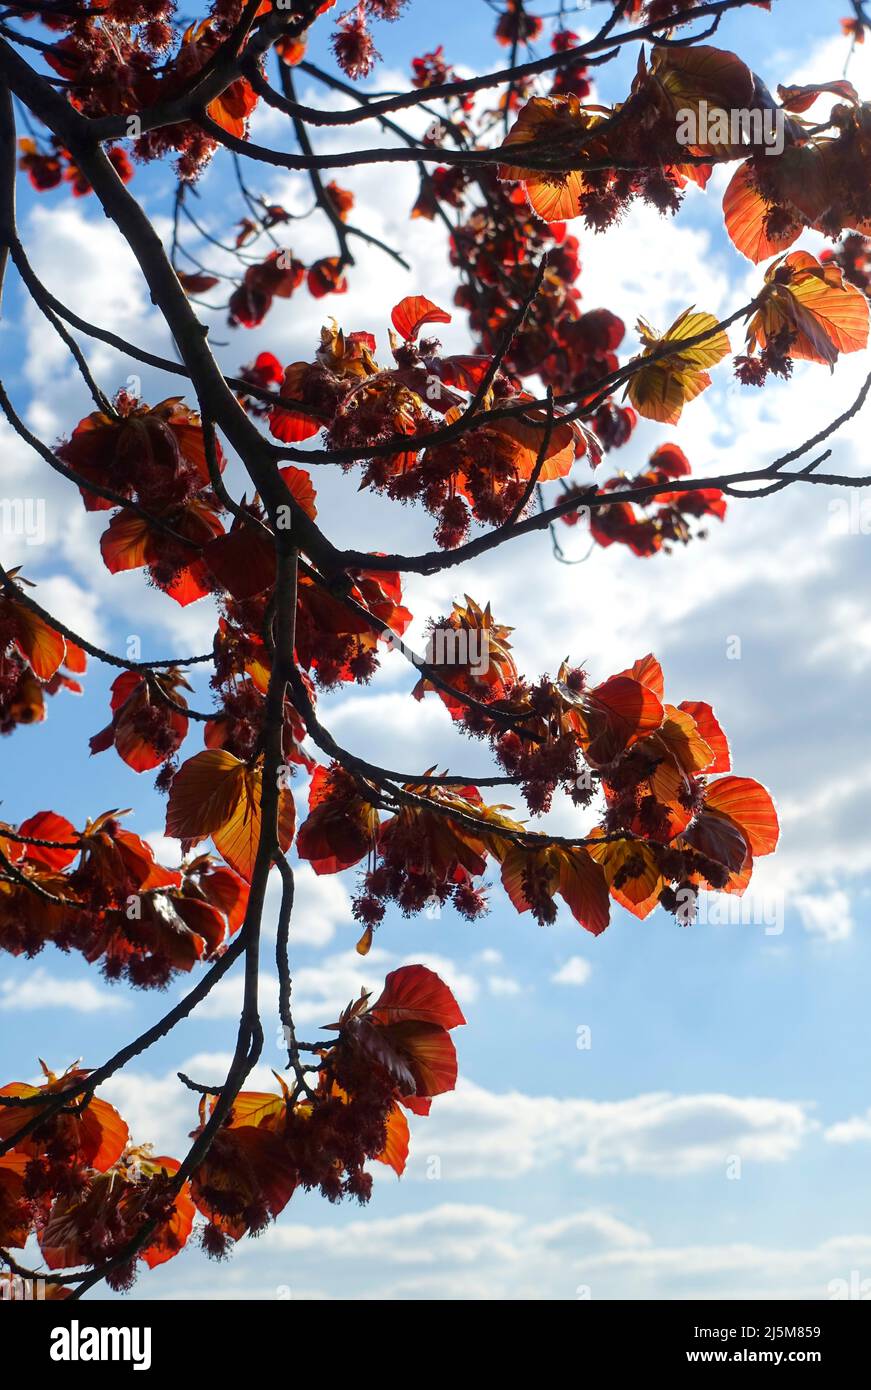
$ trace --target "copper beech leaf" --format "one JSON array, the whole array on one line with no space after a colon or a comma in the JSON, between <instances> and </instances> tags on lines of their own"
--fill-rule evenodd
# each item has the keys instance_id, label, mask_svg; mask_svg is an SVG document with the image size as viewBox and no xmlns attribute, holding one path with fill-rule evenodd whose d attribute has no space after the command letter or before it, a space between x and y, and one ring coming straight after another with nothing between
<instances>
[{"instance_id":1,"label":"copper beech leaf","mask_svg":"<svg viewBox=\"0 0 871 1390\"><path fill-rule=\"evenodd\" d=\"M679 316L664 335L659 335L642 320L637 325L644 346L641 363L628 382L625 393L641 415L663 423L674 424L679 419L685 404L696 397L712 383L707 368L715 365L732 350L727 334L720 328L714 315L689 308ZM653 355L664 350L668 353L654 359Z\"/></svg>"},{"instance_id":2,"label":"copper beech leaf","mask_svg":"<svg viewBox=\"0 0 871 1390\"><path fill-rule=\"evenodd\" d=\"M389 1113L386 1122L386 1141L384 1149L375 1157L378 1161L390 1167L401 1177L406 1165L410 1140L410 1131L407 1119L402 1109L396 1104Z\"/></svg>"},{"instance_id":3,"label":"copper beech leaf","mask_svg":"<svg viewBox=\"0 0 871 1390\"><path fill-rule=\"evenodd\" d=\"M45 681L49 680L63 663L66 652L65 638L54 629L38 614L24 605L6 597L0 597L0 616L9 615L13 641L29 663L36 678Z\"/></svg>"},{"instance_id":4,"label":"copper beech leaf","mask_svg":"<svg viewBox=\"0 0 871 1390\"><path fill-rule=\"evenodd\" d=\"M206 749L185 762L174 779L167 809L166 834L192 844L209 836L227 863L246 880L250 880L261 835L261 812L260 803L262 774L259 767L251 768L224 749ZM295 811L291 793L282 788L279 793L279 839L282 850L289 848L295 828Z\"/></svg>"},{"instance_id":5,"label":"copper beech leaf","mask_svg":"<svg viewBox=\"0 0 871 1390\"><path fill-rule=\"evenodd\" d=\"M750 350L766 347L774 336L783 332L788 336L787 355L834 367L840 354L860 350L867 345L869 329L869 305L865 295L846 280L840 267L832 263L822 264L808 252L797 251L782 257L768 268L758 306L748 325L747 339Z\"/></svg>"},{"instance_id":6,"label":"copper beech leaf","mask_svg":"<svg viewBox=\"0 0 871 1390\"><path fill-rule=\"evenodd\" d=\"M437 1024L447 1029L465 1024L465 1019L450 989L435 972L420 964L401 968L387 974L381 995L370 1007L370 1017L384 1024L413 1020Z\"/></svg>"},{"instance_id":7,"label":"copper beech leaf","mask_svg":"<svg viewBox=\"0 0 871 1390\"><path fill-rule=\"evenodd\" d=\"M567 848L553 846L541 849L527 849L520 846L510 846L504 853L502 860L502 879L503 885L517 911L521 913L534 909L539 919L550 918L545 902L558 894L563 898L576 920L594 935L600 934L608 926L610 906L607 881L601 867L583 845Z\"/></svg>"},{"instance_id":8,"label":"copper beech leaf","mask_svg":"<svg viewBox=\"0 0 871 1390\"><path fill-rule=\"evenodd\" d=\"M451 315L423 296L407 296L395 306L391 314L391 320L396 331L407 341L414 341L422 327L429 323L450 323Z\"/></svg>"}]
</instances>

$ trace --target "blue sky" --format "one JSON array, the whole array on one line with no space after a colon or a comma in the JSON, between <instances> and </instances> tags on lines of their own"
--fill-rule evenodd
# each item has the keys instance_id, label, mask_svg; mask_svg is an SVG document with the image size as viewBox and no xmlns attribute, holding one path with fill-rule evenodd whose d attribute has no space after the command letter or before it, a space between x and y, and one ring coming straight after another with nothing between
<instances>
[{"instance_id":1,"label":"blue sky","mask_svg":"<svg viewBox=\"0 0 871 1390\"><path fill-rule=\"evenodd\" d=\"M568 654L600 680L652 649L664 664L667 699L710 699L731 739L735 769L770 786L784 823L781 850L758 866L746 921L681 928L660 911L641 924L617 908L607 933L594 940L565 914L548 930L514 914L494 884L491 915L472 926L455 918L386 919L365 962L355 956L347 880L317 880L303 867L292 960L306 1032L402 960L431 962L457 990L469 1023L457 1036L462 1085L415 1125L409 1173L378 1172L370 1208L328 1207L320 1198L295 1197L275 1227L218 1268L193 1249L138 1283L133 1297L385 1298L831 1296L831 1280L871 1277L871 1234L865 1200L871 1131L867 986L871 971L867 699L871 622L865 608L871 510L845 535L834 495L795 488L769 500L734 504L708 540L651 561L599 549L576 568L559 567L538 537L445 576L408 585L416 629L466 591L513 625L521 670L552 670ZM46 500L47 543L3 550L3 564L23 563L42 600L77 628L118 651L136 633L147 657L208 648L213 616L208 600L183 611L135 575L108 576L94 547L102 522L86 517L76 495L3 429L4 495ZM761 277L726 241L719 204L725 181L718 175L670 221L642 208L605 240L580 229L583 303L665 326L688 304L726 315ZM267 347L287 363L310 353L326 314L385 339L392 304L418 291L448 306L453 288L438 230L407 219L416 179L402 169L341 171L339 181L356 191L360 224L411 253L410 274L363 247L346 297L315 303L301 292L252 332L226 329L217 313L212 332L229 371ZM30 1079L39 1054L58 1069L79 1056L94 1066L166 1008L167 998L110 987L81 961L48 951L35 961L0 962L0 1076ZM136 806L131 827L162 845L163 799L110 753L89 759L86 739L105 724L110 673L91 663L84 699L57 696L45 724L2 741L2 816L14 821L49 806L78 823L108 808ZM700 473L756 467L823 426L852 400L869 365L863 353L827 370L811 365L757 395L734 384L725 366L675 430L644 424L618 462L631 469L664 439L676 439ZM93 202L21 188L21 224L40 274L74 308L161 353L169 348L134 267ZM321 716L345 745L397 766L485 768L480 748L459 740L438 700L411 701L414 672L394 654L371 686L321 698ZM178 1154L196 1114L174 1071L218 1076L235 1034L233 980L192 1019L103 1090L131 1121L135 1139ZM770 85L841 76L840 3L811 7L775 0L771 15L755 7L725 20L714 42L737 50ZM78 379L12 281L0 354L4 382L33 428L51 443L89 410ZM414 0L405 21L377 33L384 60L371 89L404 87L411 56L444 40L448 58L470 72L501 64L484 0L428 6ZM341 543L419 550L431 535L425 518L356 493L353 481L317 470L320 517ZM201 215L216 233L238 218L226 162L218 160L204 181ZM267 1040L257 1085L282 1063L269 950L277 899L268 910L263 1015ZM298 177L252 169L251 186L297 211L311 202ZM142 170L132 184L163 233L169 228L171 183ZM862 471L866 428L860 417L834 443L837 470ZM94 371L111 391L140 369L98 345L88 348ZM332 249L315 216L294 226L293 248L307 261ZM636 52L610 68L598 91L606 101L624 94ZM255 118L255 138L292 148L283 118L269 112ZM324 151L370 142L359 127L316 137ZM863 95L871 94L871 63L859 49L849 74ZM143 369L142 395L153 402L179 388ZM441 335L451 349L467 343L461 314ZM599 7L572 20L585 33L601 20ZM577 828L577 812L560 807L551 824ZM329 95L302 79L303 98L325 105ZM582 555L586 538L566 530L566 549Z\"/></svg>"}]
</instances>

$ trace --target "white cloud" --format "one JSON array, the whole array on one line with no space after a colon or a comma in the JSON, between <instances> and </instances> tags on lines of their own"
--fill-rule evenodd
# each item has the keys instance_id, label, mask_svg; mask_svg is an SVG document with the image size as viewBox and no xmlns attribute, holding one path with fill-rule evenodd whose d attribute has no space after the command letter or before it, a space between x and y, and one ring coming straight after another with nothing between
<instances>
[{"instance_id":1,"label":"white cloud","mask_svg":"<svg viewBox=\"0 0 871 1390\"><path fill-rule=\"evenodd\" d=\"M503 957L501 952L492 948L487 948L478 952L475 959L482 964L492 966L496 966L502 963Z\"/></svg>"},{"instance_id":2,"label":"white cloud","mask_svg":"<svg viewBox=\"0 0 871 1390\"><path fill-rule=\"evenodd\" d=\"M518 1216L483 1206L443 1203L426 1212L391 1218L358 1219L331 1230L289 1224L272 1226L261 1238L269 1248L296 1255L314 1252L332 1259L371 1262L387 1261L394 1264L437 1264L447 1260L470 1266L485 1257L497 1257L517 1261L512 1239L520 1223Z\"/></svg>"},{"instance_id":3,"label":"white cloud","mask_svg":"<svg viewBox=\"0 0 871 1390\"><path fill-rule=\"evenodd\" d=\"M779 1163L792 1158L815 1127L805 1105L770 1098L653 1093L612 1101L491 1091L461 1078L455 1092L437 1097L427 1120L411 1119L412 1140L406 1180L429 1179L431 1158L438 1157L440 1181L509 1182L536 1172L565 1173L570 1170L601 1180L619 1172L667 1179L707 1171L726 1171L727 1162L736 1155L745 1163ZM127 1118L138 1142L154 1142L171 1154L184 1146L193 1113L191 1093L181 1085L174 1069L162 1075L126 1070L99 1089ZM277 1091L271 1067L282 1070L286 1060L279 1031L273 1036L265 1021L265 1052L245 1088ZM203 1084L220 1084L231 1060L229 1052L197 1053L179 1068Z\"/></svg>"},{"instance_id":4,"label":"white cloud","mask_svg":"<svg viewBox=\"0 0 871 1390\"><path fill-rule=\"evenodd\" d=\"M551 977L552 983L576 986L581 986L587 983L592 973L592 966L587 960L579 956L571 956Z\"/></svg>"},{"instance_id":5,"label":"white cloud","mask_svg":"<svg viewBox=\"0 0 871 1390\"><path fill-rule=\"evenodd\" d=\"M515 997L522 993L522 986L512 977L500 975L495 975L487 978L487 987L490 993L497 997Z\"/></svg>"},{"instance_id":6,"label":"white cloud","mask_svg":"<svg viewBox=\"0 0 871 1390\"><path fill-rule=\"evenodd\" d=\"M642 1226L605 1207L584 1206L553 1221L542 1222L495 1206L442 1202L427 1210L385 1217L355 1217L317 1225L289 1218L292 1207L256 1241L241 1241L233 1263L214 1282L195 1255L163 1267L148 1287L142 1282L133 1297L307 1299L337 1298L375 1300L519 1300L745 1298L829 1299L866 1296L871 1288L871 1235L856 1230L812 1245L790 1246L760 1242L749 1220L747 1232L730 1241L657 1241Z\"/></svg>"},{"instance_id":7,"label":"white cloud","mask_svg":"<svg viewBox=\"0 0 871 1390\"><path fill-rule=\"evenodd\" d=\"M42 967L35 967L20 979L0 981L0 1010L10 1012L66 1009L80 1013L117 1012L131 1008L129 999L110 989L98 987L92 980L54 977Z\"/></svg>"},{"instance_id":8,"label":"white cloud","mask_svg":"<svg viewBox=\"0 0 871 1390\"><path fill-rule=\"evenodd\" d=\"M842 1145L871 1141L871 1109L863 1115L853 1117L830 1126L824 1132L824 1138L829 1142Z\"/></svg>"},{"instance_id":9,"label":"white cloud","mask_svg":"<svg viewBox=\"0 0 871 1390\"><path fill-rule=\"evenodd\" d=\"M290 935L291 947L302 943L313 946L321 946L332 940L337 927L353 924L350 897L343 881L335 875L317 876L309 864L294 864L294 899ZM264 914L264 927L270 934L275 935L281 892L281 881L277 871L273 871L268 884Z\"/></svg>"},{"instance_id":10,"label":"white cloud","mask_svg":"<svg viewBox=\"0 0 871 1390\"><path fill-rule=\"evenodd\" d=\"M795 897L795 903L806 931L813 936L818 937L830 943L847 939L853 931L854 923L851 912L850 897L842 890L834 890L826 894L802 894Z\"/></svg>"},{"instance_id":11,"label":"white cloud","mask_svg":"<svg viewBox=\"0 0 871 1390\"><path fill-rule=\"evenodd\" d=\"M426 1156L438 1155L445 1180L479 1178L509 1180L544 1168L571 1163L576 1170L594 1177L622 1171L666 1177L726 1167L731 1156L737 1155L747 1162L781 1162L793 1156L814 1127L806 1105L777 1099L710 1094L681 1095L649 1093L622 1100L604 1101L513 1092L496 1093L461 1078L455 1092L438 1099L422 1139L421 1153L413 1142L409 1172L413 1176L424 1176Z\"/></svg>"}]
</instances>

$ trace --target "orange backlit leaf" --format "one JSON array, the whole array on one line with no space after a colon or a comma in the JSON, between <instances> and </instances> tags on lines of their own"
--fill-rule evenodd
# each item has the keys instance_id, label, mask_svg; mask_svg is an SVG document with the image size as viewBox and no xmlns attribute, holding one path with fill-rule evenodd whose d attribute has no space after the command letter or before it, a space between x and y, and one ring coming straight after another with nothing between
<instances>
[{"instance_id":1,"label":"orange backlit leaf","mask_svg":"<svg viewBox=\"0 0 871 1390\"><path fill-rule=\"evenodd\" d=\"M407 1064L415 1083L415 1093L420 1096L432 1097L455 1089L458 1069L455 1046L448 1032L439 1025L409 1020L378 1028L377 1031L383 1042L399 1054Z\"/></svg>"},{"instance_id":2,"label":"orange backlit leaf","mask_svg":"<svg viewBox=\"0 0 871 1390\"><path fill-rule=\"evenodd\" d=\"M664 699L664 677L661 664L653 654L649 653L643 657L635 661L632 667L618 674L625 677L629 677L639 682L651 690L661 703Z\"/></svg>"},{"instance_id":3,"label":"orange backlit leaf","mask_svg":"<svg viewBox=\"0 0 871 1390\"><path fill-rule=\"evenodd\" d=\"M776 809L770 794L765 787L753 779L733 776L725 776L710 784L705 791L705 807L733 820L744 834L754 856L765 856L776 848L779 836L779 824Z\"/></svg>"},{"instance_id":4,"label":"orange backlit leaf","mask_svg":"<svg viewBox=\"0 0 871 1390\"><path fill-rule=\"evenodd\" d=\"M710 774L728 772L731 768L730 750L727 738L710 705L704 702L683 701L678 708L692 716L699 733L714 754L714 759L704 770Z\"/></svg>"},{"instance_id":5,"label":"orange backlit leaf","mask_svg":"<svg viewBox=\"0 0 871 1390\"><path fill-rule=\"evenodd\" d=\"M538 150L552 155L563 147L568 159L576 151L578 139L602 122L602 117L585 110L574 94L547 98L533 97L524 105L501 147L522 159L523 145L534 144ZM503 181L523 183L530 206L545 222L563 222L579 215L584 183L582 175L578 170L544 170L506 165L499 168L499 176ZM588 144L584 147L592 154L592 150Z\"/></svg>"},{"instance_id":6,"label":"orange backlit leaf","mask_svg":"<svg viewBox=\"0 0 871 1390\"><path fill-rule=\"evenodd\" d=\"M419 963L390 972L386 977L382 993L371 1006L369 1012L371 1018L384 1025L410 1020L437 1024L447 1029L465 1024L465 1019L450 989L435 972Z\"/></svg>"},{"instance_id":7,"label":"orange backlit leaf","mask_svg":"<svg viewBox=\"0 0 871 1390\"><path fill-rule=\"evenodd\" d=\"M63 636L54 629L39 615L24 605L4 597L0 599L0 617L6 612L10 617L14 643L29 662L35 676L42 681L48 681L64 662L66 648Z\"/></svg>"},{"instance_id":8,"label":"orange backlit leaf","mask_svg":"<svg viewBox=\"0 0 871 1390\"><path fill-rule=\"evenodd\" d=\"M798 223L778 234L770 234L766 226L770 207L755 184L751 164L747 161L737 168L724 194L723 207L726 230L736 249L756 264L790 247L802 228Z\"/></svg>"},{"instance_id":9,"label":"orange backlit leaf","mask_svg":"<svg viewBox=\"0 0 871 1390\"><path fill-rule=\"evenodd\" d=\"M783 332L789 335L788 355L834 367L839 355L859 350L867 345L869 329L869 305L864 293L846 280L840 267L832 263L822 264L808 252L797 251L788 254L772 264L766 272L765 285L757 310L748 324L747 337L749 349L764 348L776 334Z\"/></svg>"},{"instance_id":10,"label":"orange backlit leaf","mask_svg":"<svg viewBox=\"0 0 871 1390\"><path fill-rule=\"evenodd\" d=\"M262 775L259 768L251 768L224 749L206 749L185 762L174 779L167 808L166 834L191 844L210 836L224 859L245 881L250 881L261 835L261 810L260 803ZM279 838L282 851L290 847L295 827L295 813L292 794L282 787L279 793Z\"/></svg>"},{"instance_id":11,"label":"orange backlit leaf","mask_svg":"<svg viewBox=\"0 0 871 1390\"><path fill-rule=\"evenodd\" d=\"M240 139L245 137L248 119L258 100L257 94L246 78L239 78L228 86L225 90L206 107L207 115L228 133Z\"/></svg>"},{"instance_id":12,"label":"orange backlit leaf","mask_svg":"<svg viewBox=\"0 0 871 1390\"><path fill-rule=\"evenodd\" d=\"M410 1133L408 1122L402 1109L396 1104L387 1116L386 1129L386 1143L381 1153L376 1156L377 1161L389 1166L400 1176L404 1171L409 1151Z\"/></svg>"},{"instance_id":13,"label":"orange backlit leaf","mask_svg":"<svg viewBox=\"0 0 871 1390\"><path fill-rule=\"evenodd\" d=\"M28 862L42 868L58 871L69 866L78 856L78 849L67 847L78 839L76 830L66 818L48 810L36 814L21 822L18 828L20 835L40 840L55 840L62 843L56 848L43 846L29 845L24 847L23 855Z\"/></svg>"},{"instance_id":14,"label":"orange backlit leaf","mask_svg":"<svg viewBox=\"0 0 871 1390\"><path fill-rule=\"evenodd\" d=\"M645 919L657 905L665 882L659 869L654 851L649 845L641 841L628 839L615 839L591 844L588 849L592 857L602 865L611 895L617 902L638 918Z\"/></svg>"},{"instance_id":15,"label":"orange backlit leaf","mask_svg":"<svg viewBox=\"0 0 871 1390\"><path fill-rule=\"evenodd\" d=\"M416 295L406 297L397 304L392 311L391 318L394 327L401 337L407 341L414 341L422 327L429 323L449 323L452 316L424 296Z\"/></svg>"}]
</instances>

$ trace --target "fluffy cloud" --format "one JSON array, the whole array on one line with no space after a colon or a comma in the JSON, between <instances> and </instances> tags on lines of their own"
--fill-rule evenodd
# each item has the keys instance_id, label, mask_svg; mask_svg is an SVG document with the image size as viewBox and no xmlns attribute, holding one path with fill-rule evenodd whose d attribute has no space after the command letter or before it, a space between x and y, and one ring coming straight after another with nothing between
<instances>
[{"instance_id":1,"label":"fluffy cloud","mask_svg":"<svg viewBox=\"0 0 871 1390\"><path fill-rule=\"evenodd\" d=\"M796 897L795 902L805 930L812 935L830 943L845 940L851 935L854 925L849 897L843 890L834 890L826 894L803 894Z\"/></svg>"},{"instance_id":2,"label":"fluffy cloud","mask_svg":"<svg viewBox=\"0 0 871 1390\"><path fill-rule=\"evenodd\" d=\"M541 1222L491 1205L438 1203L427 1210L384 1218L351 1218L323 1224L282 1221L253 1242L241 1242L234 1261L214 1285L201 1256L191 1253L157 1271L150 1288L138 1285L133 1296L285 1299L443 1300L665 1298L754 1298L832 1299L869 1293L871 1280L861 1281L871 1271L871 1235L859 1231L798 1248L762 1243L755 1237L703 1244L655 1241L647 1230L607 1208L585 1205L556 1221Z\"/></svg>"},{"instance_id":3,"label":"fluffy cloud","mask_svg":"<svg viewBox=\"0 0 871 1390\"><path fill-rule=\"evenodd\" d=\"M605 1101L526 1094L515 1091L497 1094L462 1078L455 1092L441 1098L434 1107L427 1127L414 1134L410 1175L425 1176L430 1157L438 1157L444 1179L479 1178L509 1180L549 1166L570 1164L579 1172L592 1176L623 1172L666 1177L725 1167L733 1155L749 1162L780 1162L794 1156L815 1125L803 1103L719 1094L675 1095L664 1092L645 1094L623 1100Z\"/></svg>"},{"instance_id":4,"label":"fluffy cloud","mask_svg":"<svg viewBox=\"0 0 871 1390\"><path fill-rule=\"evenodd\" d=\"M836 1144L845 1145L871 1141L871 1109L863 1115L856 1116L837 1123L827 1128L824 1132L824 1138L829 1142Z\"/></svg>"},{"instance_id":5,"label":"fluffy cloud","mask_svg":"<svg viewBox=\"0 0 871 1390\"><path fill-rule=\"evenodd\" d=\"M33 967L20 979L0 980L0 1010L10 1012L65 1009L84 1014L125 1011L131 1007L129 999L117 992L99 986L88 978L72 979L54 977L42 967Z\"/></svg>"},{"instance_id":6,"label":"fluffy cloud","mask_svg":"<svg viewBox=\"0 0 871 1390\"><path fill-rule=\"evenodd\" d=\"M592 972L592 966L587 960L579 956L573 956L567 959L564 963L550 978L553 983L566 985L581 986L587 983Z\"/></svg>"}]
</instances>

